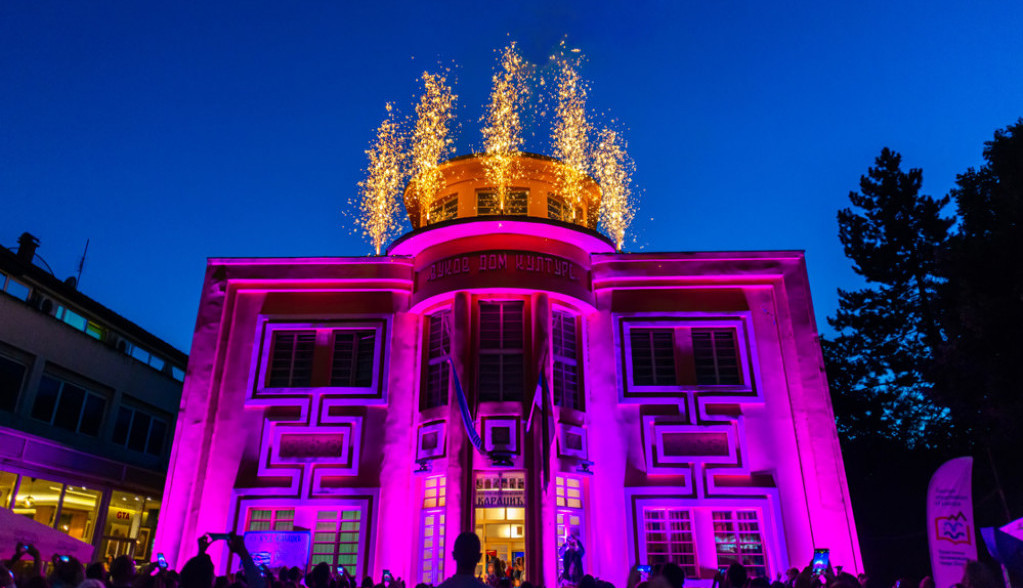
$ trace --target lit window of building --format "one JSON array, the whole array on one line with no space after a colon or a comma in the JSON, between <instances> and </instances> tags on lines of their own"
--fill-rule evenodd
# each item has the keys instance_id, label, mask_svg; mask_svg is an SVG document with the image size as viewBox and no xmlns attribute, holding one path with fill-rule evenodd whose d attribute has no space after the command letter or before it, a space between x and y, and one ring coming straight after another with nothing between
<instances>
[{"instance_id":1,"label":"lit window of building","mask_svg":"<svg viewBox=\"0 0 1023 588\"><path fill-rule=\"evenodd\" d=\"M651 564L675 563L681 567L688 578L698 578L698 570L696 560L696 551L690 511L683 508L656 508L648 507L643 509L643 539L645 543L647 561Z\"/></svg>"},{"instance_id":2,"label":"lit window of building","mask_svg":"<svg viewBox=\"0 0 1023 588\"><path fill-rule=\"evenodd\" d=\"M428 409L444 405L448 403L450 369L448 361L450 350L450 338L447 326L450 320L450 311L439 311L425 318L428 324L426 370L421 398L421 409Z\"/></svg>"},{"instance_id":3,"label":"lit window of building","mask_svg":"<svg viewBox=\"0 0 1023 588\"><path fill-rule=\"evenodd\" d=\"M524 382L523 301L502 301L500 302L480 302L479 307L479 351L478 360L480 401L498 401L521 400Z\"/></svg>"},{"instance_id":4,"label":"lit window of building","mask_svg":"<svg viewBox=\"0 0 1023 588\"><path fill-rule=\"evenodd\" d=\"M746 567L751 577L768 577L766 556L758 517L755 511L732 510L722 511L715 510L712 514L714 529L714 541L716 546L718 567L724 567L734 563L739 563Z\"/></svg>"}]
</instances>

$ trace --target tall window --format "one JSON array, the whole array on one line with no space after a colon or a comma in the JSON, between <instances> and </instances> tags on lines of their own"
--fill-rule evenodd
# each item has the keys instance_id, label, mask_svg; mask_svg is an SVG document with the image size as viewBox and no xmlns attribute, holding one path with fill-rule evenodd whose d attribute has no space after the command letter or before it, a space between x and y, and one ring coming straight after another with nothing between
<instances>
[{"instance_id":1,"label":"tall window","mask_svg":"<svg viewBox=\"0 0 1023 588\"><path fill-rule=\"evenodd\" d=\"M248 520L246 526L246 531L290 531L294 530L295 508L285 509L258 509L254 508L249 510Z\"/></svg>"},{"instance_id":2,"label":"tall window","mask_svg":"<svg viewBox=\"0 0 1023 588\"><path fill-rule=\"evenodd\" d=\"M450 319L450 310L443 310L428 317L428 333L426 371L420 401L420 409L423 410L445 405L448 403L450 368L448 361L448 356L450 352L450 339L447 325Z\"/></svg>"},{"instance_id":3,"label":"tall window","mask_svg":"<svg viewBox=\"0 0 1023 588\"><path fill-rule=\"evenodd\" d=\"M452 219L457 217L458 209L458 201L457 194L453 194L442 198L436 199L430 204L429 213L429 223L431 224Z\"/></svg>"},{"instance_id":4,"label":"tall window","mask_svg":"<svg viewBox=\"0 0 1023 588\"><path fill-rule=\"evenodd\" d=\"M445 484L443 476L432 476L424 480L424 492L421 531L421 557L420 561L421 581L428 584L437 585L444 580L445 542L444 526L445 522Z\"/></svg>"},{"instance_id":5,"label":"tall window","mask_svg":"<svg viewBox=\"0 0 1023 588\"><path fill-rule=\"evenodd\" d=\"M106 399L97 393L89 391L84 388L45 374L41 379L32 412L32 417L60 428L93 436L97 435L101 426L106 405Z\"/></svg>"},{"instance_id":6,"label":"tall window","mask_svg":"<svg viewBox=\"0 0 1023 588\"><path fill-rule=\"evenodd\" d=\"M645 507L642 512L643 516L643 537L646 545L647 563L660 564L671 562L678 564L683 570L686 576L692 578L699 577L696 562L691 513L687 509L672 507Z\"/></svg>"},{"instance_id":7,"label":"tall window","mask_svg":"<svg viewBox=\"0 0 1023 588\"><path fill-rule=\"evenodd\" d=\"M737 385L742 384L739 365L735 333L733 329L692 329L692 338L697 384L702 385Z\"/></svg>"},{"instance_id":8,"label":"tall window","mask_svg":"<svg viewBox=\"0 0 1023 588\"><path fill-rule=\"evenodd\" d=\"M167 422L137 409L123 406L119 407L112 440L115 444L127 446L129 449L157 456L163 455L168 429Z\"/></svg>"},{"instance_id":9,"label":"tall window","mask_svg":"<svg viewBox=\"0 0 1023 588\"><path fill-rule=\"evenodd\" d=\"M373 375L376 331L372 330L360 330L354 331L340 330L334 332L334 345L330 385L340 387L365 387L371 385Z\"/></svg>"},{"instance_id":10,"label":"tall window","mask_svg":"<svg viewBox=\"0 0 1023 588\"><path fill-rule=\"evenodd\" d=\"M757 512L752 510L722 511L715 510L712 514L714 529L714 537L717 553L718 567L726 566L735 561L747 567L750 577L767 577L766 557L761 528Z\"/></svg>"},{"instance_id":11,"label":"tall window","mask_svg":"<svg viewBox=\"0 0 1023 588\"><path fill-rule=\"evenodd\" d=\"M271 354L271 364L269 368L268 387L310 387L312 382L313 358L316 340L316 331L299 331L287 332L279 331L274 333Z\"/></svg>"},{"instance_id":12,"label":"tall window","mask_svg":"<svg viewBox=\"0 0 1023 588\"><path fill-rule=\"evenodd\" d=\"M521 400L523 389L524 350L523 321L523 301L503 301L501 302L481 302L479 309L479 351L478 355L479 397L481 401L500 401Z\"/></svg>"},{"instance_id":13,"label":"tall window","mask_svg":"<svg viewBox=\"0 0 1023 588\"><path fill-rule=\"evenodd\" d=\"M576 329L576 320L574 315L565 311L554 311L552 319L553 325L552 329L554 354L553 371L553 391L554 403L559 406L566 407L578 410L583 410L582 396L579 389L578 374L578 351Z\"/></svg>"},{"instance_id":14,"label":"tall window","mask_svg":"<svg viewBox=\"0 0 1023 588\"><path fill-rule=\"evenodd\" d=\"M360 572L357 568L359 557L362 517L362 511L357 509L345 510L318 511L316 515L316 529L313 539L313 553L309 565L314 566L321 562L326 562L331 566L342 565L349 574L358 579Z\"/></svg>"},{"instance_id":15,"label":"tall window","mask_svg":"<svg viewBox=\"0 0 1023 588\"><path fill-rule=\"evenodd\" d=\"M17 400L21 390L27 366L6 357L0 355L0 410L12 411L15 409Z\"/></svg>"},{"instance_id":16,"label":"tall window","mask_svg":"<svg viewBox=\"0 0 1023 588\"><path fill-rule=\"evenodd\" d=\"M640 386L672 386L677 384L674 354L674 330L669 328L634 328L629 331L632 359L632 366L633 384Z\"/></svg>"}]
</instances>

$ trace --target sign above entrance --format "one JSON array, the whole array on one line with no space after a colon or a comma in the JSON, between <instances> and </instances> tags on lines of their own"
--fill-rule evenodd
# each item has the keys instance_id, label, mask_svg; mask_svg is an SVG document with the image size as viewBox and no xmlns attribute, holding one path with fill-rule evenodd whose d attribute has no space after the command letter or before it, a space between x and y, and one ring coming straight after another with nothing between
<instances>
[{"instance_id":1,"label":"sign above entrance","mask_svg":"<svg viewBox=\"0 0 1023 588\"><path fill-rule=\"evenodd\" d=\"M526 507L525 492L525 472L477 472L475 480L475 504L476 508L501 507L513 507L522 508Z\"/></svg>"},{"instance_id":2,"label":"sign above entrance","mask_svg":"<svg viewBox=\"0 0 1023 588\"><path fill-rule=\"evenodd\" d=\"M417 266L415 274L416 299L420 300L447 291L472 288L499 288L504 287L556 291L590 302L589 270L574 260L556 255L517 250L481 250L447 257Z\"/></svg>"}]
</instances>

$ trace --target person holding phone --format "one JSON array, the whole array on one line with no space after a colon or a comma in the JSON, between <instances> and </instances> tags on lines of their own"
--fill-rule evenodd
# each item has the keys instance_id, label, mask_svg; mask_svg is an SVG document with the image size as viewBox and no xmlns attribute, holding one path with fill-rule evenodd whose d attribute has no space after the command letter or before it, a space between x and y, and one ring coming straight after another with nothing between
<instances>
[{"instance_id":1,"label":"person holding phone","mask_svg":"<svg viewBox=\"0 0 1023 588\"><path fill-rule=\"evenodd\" d=\"M563 565L563 571L561 579L571 584L578 585L585 574L583 570L583 557L585 553L585 549L575 532L567 532L565 542L559 550L559 555L562 559Z\"/></svg>"}]
</instances>

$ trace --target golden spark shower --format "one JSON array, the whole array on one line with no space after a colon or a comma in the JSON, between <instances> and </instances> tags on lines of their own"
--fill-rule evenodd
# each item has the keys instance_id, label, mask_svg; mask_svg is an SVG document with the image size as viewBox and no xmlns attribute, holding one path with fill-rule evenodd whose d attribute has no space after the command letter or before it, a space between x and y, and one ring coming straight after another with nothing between
<instances>
[{"instance_id":1,"label":"golden spark shower","mask_svg":"<svg viewBox=\"0 0 1023 588\"><path fill-rule=\"evenodd\" d=\"M527 206L515 212L600 230L621 250L637 209L631 184L634 165L625 150L626 143L620 132L607 128L594 132L606 115L587 111L592 86L580 74L584 61L577 48L568 49L563 41L541 70L525 60L514 41L497 53L489 94L480 119L484 152L472 155L479 160L475 177L496 193L496 207L485 214L508 215L512 209L505 205L511 187L526 188L525 173L530 168L527 139L542 143L534 149L551 157L549 189L527 193ZM400 118L390 102L371 149L366 152L369 160L365 178L359 185L358 227L378 254L402 230L406 211L414 229L465 216L464 211L437 208L442 188L453 180L444 176L458 138L455 129L457 95L449 82L450 68L437 73L423 72L420 77L421 93L405 112L414 111L414 116Z\"/></svg>"},{"instance_id":2,"label":"golden spark shower","mask_svg":"<svg viewBox=\"0 0 1023 588\"><path fill-rule=\"evenodd\" d=\"M377 130L376 139L372 148L366 151L369 161L366 179L359 183L361 195L361 216L359 221L364 234L371 242L378 256L381 252L383 244L399 231L400 197L405 176L404 167L405 155L403 149L404 140L395 118L393 107L388 103L386 109L388 114Z\"/></svg>"},{"instance_id":3,"label":"golden spark shower","mask_svg":"<svg viewBox=\"0 0 1023 588\"><path fill-rule=\"evenodd\" d=\"M527 64L519 54L513 41L502 53L499 67L492 79L492 88L487 113L484 120L486 125L482 130L485 150L487 157L484 161L488 181L497 189L500 210L504 211L504 203L507 190L514 179L515 164L523 142L521 112L529 95Z\"/></svg>"},{"instance_id":4,"label":"golden spark shower","mask_svg":"<svg viewBox=\"0 0 1023 588\"><path fill-rule=\"evenodd\" d=\"M625 240L625 234L635 215L635 205L631 200L631 179L633 164L624 149L624 142L619 137L616 131L605 128L599 133L593 156L593 173L601 188L602 194L600 213L600 224L604 231L615 243L617 250L621 251Z\"/></svg>"},{"instance_id":5,"label":"golden spark shower","mask_svg":"<svg viewBox=\"0 0 1023 588\"><path fill-rule=\"evenodd\" d=\"M454 116L454 105L457 98L443 76L424 72L422 75L423 91L416 109L416 120L411 139L411 158L412 192L429 219L430 207L442 186L442 175L437 165L450 153L452 143L449 126Z\"/></svg>"},{"instance_id":6,"label":"golden spark shower","mask_svg":"<svg viewBox=\"0 0 1023 588\"><path fill-rule=\"evenodd\" d=\"M551 134L555 156L565 165L559 168L558 183L561 196L570 204L571 216L570 220L574 220L576 215L583 207L583 188L589 164L589 139L590 126L587 120L585 107L587 90L578 73L576 65L566 58L562 57L555 60L557 68L556 87L556 102L555 118Z\"/></svg>"}]
</instances>

